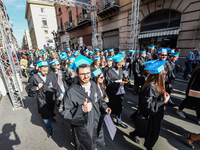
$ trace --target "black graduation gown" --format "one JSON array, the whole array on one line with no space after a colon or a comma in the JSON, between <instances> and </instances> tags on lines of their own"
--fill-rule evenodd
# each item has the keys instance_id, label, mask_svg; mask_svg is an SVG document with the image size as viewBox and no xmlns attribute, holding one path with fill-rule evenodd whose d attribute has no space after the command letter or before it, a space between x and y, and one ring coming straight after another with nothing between
<instances>
[{"instance_id":1,"label":"black graduation gown","mask_svg":"<svg viewBox=\"0 0 200 150\"><path fill-rule=\"evenodd\" d=\"M164 100L163 98L159 96L159 94L153 85L149 85L151 86L146 87L142 93L140 102L141 104L140 114L144 117L146 117L150 116L149 123L149 132L147 136L146 138L145 136L145 141L144 146L147 148L152 148L156 142L159 136L161 121L163 119L164 115L164 107L165 105Z\"/></svg>"},{"instance_id":2,"label":"black graduation gown","mask_svg":"<svg viewBox=\"0 0 200 150\"><path fill-rule=\"evenodd\" d=\"M143 58L143 60L140 56L137 60L136 58L135 64L134 79L135 83L133 83L137 86L143 85L144 83L143 84L144 80L144 75L143 77L145 65L143 63L147 61L148 57ZM140 76L142 77L138 77L138 74L142 75Z\"/></svg>"},{"instance_id":3,"label":"black graduation gown","mask_svg":"<svg viewBox=\"0 0 200 150\"><path fill-rule=\"evenodd\" d=\"M29 60L28 63L28 68L30 68L30 66L32 63L35 68L36 66L36 61L34 60Z\"/></svg>"},{"instance_id":4,"label":"black graduation gown","mask_svg":"<svg viewBox=\"0 0 200 150\"><path fill-rule=\"evenodd\" d=\"M164 64L165 69L169 70L168 71L165 78L165 83L166 93L167 91L170 95L172 89L169 88L169 84L171 84L171 80L174 79L175 76L173 71L175 67L175 63L169 61Z\"/></svg>"},{"instance_id":5,"label":"black graduation gown","mask_svg":"<svg viewBox=\"0 0 200 150\"><path fill-rule=\"evenodd\" d=\"M41 89L37 90L38 84L39 82L36 80L35 75L30 78L29 80L29 84L32 86L31 91L32 92L36 94L37 94L37 96L38 110L41 115L43 119L49 119L49 117L54 117L55 115L54 111L55 101L58 97L60 97L61 92L60 87L59 87L54 75L52 73L48 73L46 78L46 82L45 82L39 77L43 83L43 87Z\"/></svg>"},{"instance_id":6,"label":"black graduation gown","mask_svg":"<svg viewBox=\"0 0 200 150\"><path fill-rule=\"evenodd\" d=\"M108 105L111 109L112 110L112 114L116 114L117 115L122 113L122 105L123 95L116 95L117 92L120 86L120 83L117 83L114 81L119 80L123 80L123 74L122 69L119 69L119 76L111 67L106 73L106 85L107 87L106 92L109 98L109 102Z\"/></svg>"},{"instance_id":7,"label":"black graduation gown","mask_svg":"<svg viewBox=\"0 0 200 150\"><path fill-rule=\"evenodd\" d=\"M107 110L107 105L102 97L98 88L96 84L92 81L90 81L91 83L91 90L90 97L86 94L80 83L74 84L67 90L63 99L64 105L64 111L61 113L65 120L66 119L71 125L73 135L75 142L75 149L78 150L93 150L97 147L99 146L103 147L105 146L104 139L101 114L105 113L106 108ZM92 102L93 107L91 111L89 112L84 112L82 108L82 106L86 98L88 99L88 102Z\"/></svg>"}]
</instances>

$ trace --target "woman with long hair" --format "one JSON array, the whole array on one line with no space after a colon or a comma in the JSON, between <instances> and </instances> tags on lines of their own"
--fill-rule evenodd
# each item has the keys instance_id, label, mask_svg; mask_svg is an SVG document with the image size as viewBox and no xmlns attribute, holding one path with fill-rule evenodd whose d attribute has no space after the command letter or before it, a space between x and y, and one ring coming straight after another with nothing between
<instances>
[{"instance_id":1,"label":"woman with long hair","mask_svg":"<svg viewBox=\"0 0 200 150\"><path fill-rule=\"evenodd\" d=\"M192 74L189 82L187 87L186 94L186 98L184 99L176 112L180 117L185 118L185 116L183 112L181 111L185 108L191 108L195 106L198 122L199 125L200 123L200 96L196 97L190 95L189 93L190 89L194 89L196 91L200 93L200 85L199 87L200 79L200 63L194 70ZM198 95L197 93L196 95Z\"/></svg>"},{"instance_id":2,"label":"woman with long hair","mask_svg":"<svg viewBox=\"0 0 200 150\"><path fill-rule=\"evenodd\" d=\"M100 68L100 56L93 56L93 63L91 65L91 72L93 72L98 69Z\"/></svg>"},{"instance_id":3,"label":"woman with long hair","mask_svg":"<svg viewBox=\"0 0 200 150\"><path fill-rule=\"evenodd\" d=\"M109 101L108 97L105 91L106 89L106 88L103 82L104 82L104 75L102 71L100 70L102 69L99 69L95 70L93 73L92 71L92 76L93 80L97 85L101 93L101 95L104 99L107 104Z\"/></svg>"},{"instance_id":4,"label":"woman with long hair","mask_svg":"<svg viewBox=\"0 0 200 150\"><path fill-rule=\"evenodd\" d=\"M141 94L141 98L139 101L138 115L143 119L149 120L148 121L148 132L146 135L142 135L137 128L137 126L135 131L130 133L130 135L133 141L137 143L141 143L140 142L137 138L137 136L146 138L145 139L145 141L144 145L147 149L148 150L152 150L152 148L155 144L159 136L161 121L163 119L164 115L164 108L165 104L169 101L170 96L169 95L165 90L165 77L167 72L168 71L164 69L163 63L166 63L166 61L160 62L156 61L158 62L153 63L146 68L145 70L149 70L150 74L147 79L147 80L144 85L143 85ZM137 121L136 119L136 123L137 125Z\"/></svg>"},{"instance_id":5,"label":"woman with long hair","mask_svg":"<svg viewBox=\"0 0 200 150\"><path fill-rule=\"evenodd\" d=\"M105 65L106 67L107 65L106 61L105 56L101 56L100 63L101 68L104 69Z\"/></svg>"}]
</instances>

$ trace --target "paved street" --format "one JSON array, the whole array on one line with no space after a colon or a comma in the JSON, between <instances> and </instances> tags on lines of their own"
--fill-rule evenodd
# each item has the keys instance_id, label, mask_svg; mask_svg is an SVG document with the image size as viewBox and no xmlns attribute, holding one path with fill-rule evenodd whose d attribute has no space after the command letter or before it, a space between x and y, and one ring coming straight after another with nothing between
<instances>
[{"instance_id":1,"label":"paved street","mask_svg":"<svg viewBox=\"0 0 200 150\"><path fill-rule=\"evenodd\" d=\"M67 122L63 120L59 114L55 117L57 121L56 123L52 123L55 131L52 139L47 138L47 136L43 122L37 111L37 107L36 100L28 97L27 96L26 92L23 92L25 100L24 99L25 108L17 111L13 111L9 98L5 97L1 100L0 105L0 119L1 117L0 126L0 150L49 150L64 149L73 150L74 148L72 139L72 135L70 130L70 126ZM187 119L182 119L175 113L177 108L172 108L167 106L164 119L162 122L162 127L159 138L154 148L156 150L173 150L177 149L182 150L189 150L185 143L185 138L182 137L182 134L190 132L193 133L199 133L199 126L197 123L195 111L187 109L183 109L186 113ZM144 149L143 142L144 144L144 139L140 138L140 145L132 142L128 134L134 130L134 124L130 117L130 116L136 109L138 101L138 97L133 95L129 89L126 89L126 94L124 97L124 108L122 117L123 121L130 127L127 129L123 129L119 126L114 141L112 141L107 131L106 127L104 127L105 131L106 150L133 150L131 149L139 150ZM188 85L184 82L178 82L174 86L174 90L172 94L172 100L178 104L180 104L183 97L184 99L184 91ZM195 145L196 149L200 149L200 142L196 142ZM23 86L28 79L24 79Z\"/></svg>"}]
</instances>

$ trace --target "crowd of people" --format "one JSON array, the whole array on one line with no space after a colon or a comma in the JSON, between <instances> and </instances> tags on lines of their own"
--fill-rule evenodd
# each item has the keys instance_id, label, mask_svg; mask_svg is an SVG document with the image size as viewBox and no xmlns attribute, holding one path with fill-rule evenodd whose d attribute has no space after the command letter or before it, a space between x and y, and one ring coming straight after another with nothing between
<instances>
[{"instance_id":1,"label":"crowd of people","mask_svg":"<svg viewBox=\"0 0 200 150\"><path fill-rule=\"evenodd\" d=\"M102 50L95 48L90 51L85 47L75 51L68 48L64 51L47 49L37 50L28 54L20 54L20 65L24 72L25 76L29 78L26 88L27 93L31 97L37 98L38 110L48 130L48 135L50 138L53 134L53 129L50 122L57 122L53 117L55 116L54 107L58 107L58 112L70 123L75 143L75 149L80 150L92 150L105 147L103 128L103 119L106 114L112 114L116 120L115 125L124 128L128 128L127 124L123 124L122 117L123 108L122 104L126 86L132 87L130 80L132 73L134 76L134 86L131 92L135 95L139 95L138 109L135 113L131 115L136 125L135 131L130 133L131 139L138 144L140 142L137 136L145 138L144 146L149 150L153 148L159 136L161 121L164 116L165 104L173 107L178 105L171 100L170 95L173 88L172 84L175 84L175 76L178 68L180 68L179 63L179 57L180 49L158 48L149 45L148 50L141 50L138 58L135 50L122 51L115 55L114 49ZM185 99L177 110L177 114L183 118L186 118L182 110L189 105L191 100L193 100L192 105L196 108L198 123L200 124L200 111L199 95L200 87L198 86L200 65L198 63L191 74L189 62L199 60L188 54L186 62L187 67L184 80L190 72L192 77L189 82ZM188 146L194 148L193 142L199 139L194 135L186 134ZM199 53L196 49L192 53Z\"/></svg>"}]
</instances>

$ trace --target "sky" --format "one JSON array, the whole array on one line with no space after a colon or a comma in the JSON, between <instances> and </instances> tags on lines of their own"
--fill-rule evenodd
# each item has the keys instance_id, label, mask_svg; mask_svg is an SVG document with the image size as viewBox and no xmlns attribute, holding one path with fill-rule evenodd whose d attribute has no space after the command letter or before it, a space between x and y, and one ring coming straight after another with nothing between
<instances>
[{"instance_id":1,"label":"sky","mask_svg":"<svg viewBox=\"0 0 200 150\"><path fill-rule=\"evenodd\" d=\"M28 28L27 22L25 18L26 1L27 0L4 0L4 3L6 7L6 11L9 16L10 20L12 20L13 24L13 27L12 27L14 35L17 40L19 46L21 49L21 43L23 38L24 32L25 29L29 29Z\"/></svg>"}]
</instances>

